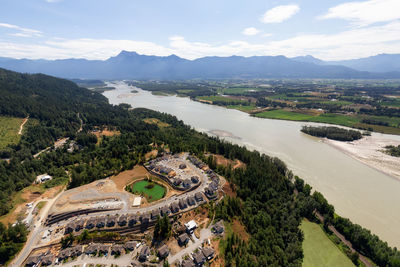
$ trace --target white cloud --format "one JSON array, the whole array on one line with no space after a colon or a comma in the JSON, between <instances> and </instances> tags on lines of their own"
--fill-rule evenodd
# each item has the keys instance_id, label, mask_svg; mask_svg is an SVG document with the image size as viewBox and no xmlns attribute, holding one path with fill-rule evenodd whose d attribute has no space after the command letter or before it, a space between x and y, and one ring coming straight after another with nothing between
<instances>
[{"instance_id":1,"label":"white cloud","mask_svg":"<svg viewBox=\"0 0 400 267\"><path fill-rule=\"evenodd\" d=\"M5 57L24 58L43 58L52 59L73 58L106 59L117 54L122 50L135 51L141 54L164 56L174 54L184 58L193 59L206 56L223 56L240 55L244 56L265 55L284 55L289 57L310 54L325 60L337 60L364 57L382 53L400 53L400 21L394 21L387 24L353 29L333 34L305 34L281 40L269 40L257 43L252 43L239 40L216 44L190 41L181 36L170 36L168 45L160 45L152 42L128 40L94 39L67 39L53 38L46 41L41 41L36 44L9 42L0 41L0 54Z\"/></svg>"},{"instance_id":2,"label":"white cloud","mask_svg":"<svg viewBox=\"0 0 400 267\"><path fill-rule=\"evenodd\" d=\"M46 2L51 3L55 3L63 1L64 0L46 0Z\"/></svg>"},{"instance_id":3,"label":"white cloud","mask_svg":"<svg viewBox=\"0 0 400 267\"><path fill-rule=\"evenodd\" d=\"M260 18L261 22L266 23L280 23L288 19L294 15L298 12L299 12L300 8L298 5L293 4L291 5L285 5L277 6L265 12L265 14Z\"/></svg>"},{"instance_id":4,"label":"white cloud","mask_svg":"<svg viewBox=\"0 0 400 267\"><path fill-rule=\"evenodd\" d=\"M42 32L40 31L27 28L24 28L19 26L6 23L0 23L0 27L10 29L16 30L19 32L15 33L11 33L10 35L20 37L38 37L42 36Z\"/></svg>"},{"instance_id":5,"label":"white cloud","mask_svg":"<svg viewBox=\"0 0 400 267\"><path fill-rule=\"evenodd\" d=\"M247 27L249 28L245 28L242 32L242 34L249 36L257 35L260 31L257 29L253 27Z\"/></svg>"},{"instance_id":6,"label":"white cloud","mask_svg":"<svg viewBox=\"0 0 400 267\"><path fill-rule=\"evenodd\" d=\"M325 15L318 17L321 19L329 19L336 18L351 21L361 26L363 26L378 22L385 22L400 19L400 0L368 0L370 1L356 2L349 2L337 5L329 9Z\"/></svg>"}]
</instances>

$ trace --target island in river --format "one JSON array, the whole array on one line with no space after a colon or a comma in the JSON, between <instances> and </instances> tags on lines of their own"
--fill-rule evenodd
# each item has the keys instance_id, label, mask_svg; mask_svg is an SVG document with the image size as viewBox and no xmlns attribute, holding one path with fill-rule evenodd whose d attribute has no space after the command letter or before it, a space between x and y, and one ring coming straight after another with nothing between
<instances>
[{"instance_id":1,"label":"island in river","mask_svg":"<svg viewBox=\"0 0 400 267\"><path fill-rule=\"evenodd\" d=\"M145 107L174 115L187 124L200 131L207 132L213 129L217 129L229 132L241 138L221 137L232 142L282 159L294 173L302 178L316 190L324 194L328 201L334 205L337 213L369 229L393 246L400 247L400 228L398 227L400 219L400 207L395 203L400 203L400 182L387 175L356 160L318 138L306 135L299 131L304 124L311 125L322 125L318 124L292 121L263 119L252 117L245 113L232 109L228 109L214 105L208 105L197 102L184 97L170 96L154 96L150 92L132 87L123 82L115 82L116 90L103 92L112 104L128 103L133 107ZM400 143L400 136L374 133L370 135ZM122 98L117 95L128 93L134 88L139 92L132 97Z\"/></svg>"}]
</instances>

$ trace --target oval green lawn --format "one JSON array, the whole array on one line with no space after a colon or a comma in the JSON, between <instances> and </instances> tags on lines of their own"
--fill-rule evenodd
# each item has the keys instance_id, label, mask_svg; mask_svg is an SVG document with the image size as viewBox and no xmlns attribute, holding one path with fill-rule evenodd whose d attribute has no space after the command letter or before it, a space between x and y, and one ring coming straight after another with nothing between
<instances>
[{"instance_id":1,"label":"oval green lawn","mask_svg":"<svg viewBox=\"0 0 400 267\"><path fill-rule=\"evenodd\" d=\"M304 232L303 251L304 252L303 267L338 267L336 266L345 267L354 267L354 265L348 257L328 238L319 225L303 220L303 221L300 227L303 232Z\"/></svg>"},{"instance_id":2,"label":"oval green lawn","mask_svg":"<svg viewBox=\"0 0 400 267\"><path fill-rule=\"evenodd\" d=\"M154 185L152 188L146 188L150 183L149 181L143 180L141 181L135 182L131 187L132 191L130 192L137 194L143 194L149 202L155 201L160 199L164 197L166 191L165 187L154 182L151 183Z\"/></svg>"}]
</instances>

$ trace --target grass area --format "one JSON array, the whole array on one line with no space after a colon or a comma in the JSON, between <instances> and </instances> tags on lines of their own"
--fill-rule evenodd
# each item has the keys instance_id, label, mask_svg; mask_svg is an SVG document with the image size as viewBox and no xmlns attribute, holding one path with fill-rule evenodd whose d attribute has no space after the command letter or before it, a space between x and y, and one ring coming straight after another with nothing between
<instances>
[{"instance_id":1,"label":"grass area","mask_svg":"<svg viewBox=\"0 0 400 267\"><path fill-rule=\"evenodd\" d=\"M128 187L128 191L129 191L135 194L140 194L144 195L145 198L146 196L147 201L150 202L156 201L164 197L166 193L166 188L163 186L151 181L146 180L142 180L134 183L130 186Z\"/></svg>"},{"instance_id":2,"label":"grass area","mask_svg":"<svg viewBox=\"0 0 400 267\"><path fill-rule=\"evenodd\" d=\"M0 149L2 149L11 144L16 144L19 142L21 135L18 134L21 125L24 119L22 118L8 117L0 116Z\"/></svg>"},{"instance_id":3,"label":"grass area","mask_svg":"<svg viewBox=\"0 0 400 267\"><path fill-rule=\"evenodd\" d=\"M169 96L172 94L167 93L169 92L159 91L152 91L152 93L151 91L152 95L161 96Z\"/></svg>"},{"instance_id":4,"label":"grass area","mask_svg":"<svg viewBox=\"0 0 400 267\"><path fill-rule=\"evenodd\" d=\"M247 113L253 110L254 108L255 110L255 105L228 105L227 108L232 109L236 109L244 112L248 112Z\"/></svg>"},{"instance_id":5,"label":"grass area","mask_svg":"<svg viewBox=\"0 0 400 267\"><path fill-rule=\"evenodd\" d=\"M196 90L186 89L180 89L182 90L177 90L177 92L181 94L185 94L190 93L195 91Z\"/></svg>"},{"instance_id":6,"label":"grass area","mask_svg":"<svg viewBox=\"0 0 400 267\"><path fill-rule=\"evenodd\" d=\"M315 116L304 114L299 113L291 111L283 110L272 110L270 111L266 111L255 114L256 117L264 118L277 119L287 120L302 121L308 121L312 120Z\"/></svg>"},{"instance_id":7,"label":"grass area","mask_svg":"<svg viewBox=\"0 0 400 267\"><path fill-rule=\"evenodd\" d=\"M340 251L336 246L326 235L318 224L312 223L308 221L304 220L300 227L304 234L303 249L304 254L303 267L318 267L325 266L330 267L330 266L334 267L339 266L344 267L348 266L349 267L354 265L347 256Z\"/></svg>"},{"instance_id":8,"label":"grass area","mask_svg":"<svg viewBox=\"0 0 400 267\"><path fill-rule=\"evenodd\" d=\"M345 126L349 127L367 129L371 128L375 132L379 132L389 134L400 134L400 128L395 127L400 124L400 118L380 116L381 117L376 116L354 115L355 116L330 113L326 113L318 115L314 115L304 114L292 111L284 110L272 110L270 111L266 111L255 114L254 116L262 118L277 119L297 121L304 121L324 123ZM366 124L361 122L361 120L367 118L378 120L388 123L394 127Z\"/></svg>"},{"instance_id":9,"label":"grass area","mask_svg":"<svg viewBox=\"0 0 400 267\"><path fill-rule=\"evenodd\" d=\"M41 185L32 185L25 188L20 191L14 193L9 204L12 208L7 214L0 216L0 222L4 222L2 223L6 225L9 223L13 223L16 219L20 215L15 213L15 210L19 205L27 203L31 201L31 199L27 199L26 196L29 196L35 194L40 195L44 193L46 189L44 188L43 184L39 184Z\"/></svg>"},{"instance_id":10,"label":"grass area","mask_svg":"<svg viewBox=\"0 0 400 267\"><path fill-rule=\"evenodd\" d=\"M147 118L143 120L146 123L150 124L154 124L158 126L159 128L163 128L171 126L170 125L170 124L163 122L156 118Z\"/></svg>"},{"instance_id":11,"label":"grass area","mask_svg":"<svg viewBox=\"0 0 400 267\"><path fill-rule=\"evenodd\" d=\"M233 87L231 88L225 88L221 90L221 93L225 94L240 95L245 94L243 93L250 92L266 90L262 88L255 88L257 87L252 88L244 87Z\"/></svg>"},{"instance_id":12,"label":"grass area","mask_svg":"<svg viewBox=\"0 0 400 267\"><path fill-rule=\"evenodd\" d=\"M196 97L197 100L201 100L210 101L214 103L215 102L231 103L240 104L248 104L248 101L237 99L235 99L223 96L203 96L199 97Z\"/></svg>"}]
</instances>

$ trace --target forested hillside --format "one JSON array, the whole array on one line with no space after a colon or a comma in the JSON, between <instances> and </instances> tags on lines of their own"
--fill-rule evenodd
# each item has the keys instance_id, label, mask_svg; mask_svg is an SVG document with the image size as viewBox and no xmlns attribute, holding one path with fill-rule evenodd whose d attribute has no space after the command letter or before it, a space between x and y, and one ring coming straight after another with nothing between
<instances>
[{"instance_id":1,"label":"forested hillside","mask_svg":"<svg viewBox=\"0 0 400 267\"><path fill-rule=\"evenodd\" d=\"M56 177L65 176L67 170L71 179L68 187L74 187L121 172L145 161L144 154L153 149L150 144L167 144L172 153L188 151L205 160L205 153L219 154L231 159L238 159L245 164L246 168L237 168L215 166L213 162L207 162L233 184L238 197L227 197L215 207L217 217L229 221L235 218L243 224L251 238L246 242L234 235L227 236L225 245L222 250L226 266L301 266L303 256L302 247L303 235L299 227L302 217L313 219L315 210L320 211L330 222L340 224L333 221L334 209L319 193L310 194L311 188L300 179L294 177L282 161L208 136L195 131L173 116L145 109L130 110L128 105L111 106L102 95L79 87L70 82L42 75L27 75L1 70L0 101L1 115L25 116L29 113L31 117L37 119L40 124L28 128L19 145L9 147L3 153L11 157L10 162L0 161L0 213L4 214L11 208L9 199L12 194L30 184L38 174L47 173ZM370 238L375 241L362 249L370 256L384 265L400 266L400 256L398 251L391 248L368 232L362 231L363 238ZM55 138L69 136L81 145L81 149L72 153L67 153L66 149L53 150L36 158L31 157L38 149L52 144ZM95 126L113 128L119 131L120 135L105 137L99 142L90 132ZM6 262L17 250L15 246L10 251L10 237L3 237L8 243L0 243L0 259ZM352 225L341 224L351 240L358 240L359 230ZM171 126L162 128L143 122L144 118L155 118ZM83 132L76 133L80 126L79 116L84 121Z\"/></svg>"}]
</instances>

